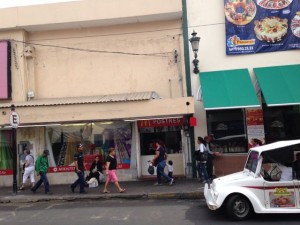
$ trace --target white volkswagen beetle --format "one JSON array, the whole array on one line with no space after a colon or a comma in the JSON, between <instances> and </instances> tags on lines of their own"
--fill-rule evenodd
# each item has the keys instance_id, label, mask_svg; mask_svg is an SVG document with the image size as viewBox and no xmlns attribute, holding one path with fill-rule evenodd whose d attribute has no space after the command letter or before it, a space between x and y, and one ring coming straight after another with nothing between
<instances>
[{"instance_id":1,"label":"white volkswagen beetle","mask_svg":"<svg viewBox=\"0 0 300 225\"><path fill-rule=\"evenodd\" d=\"M297 162L294 162L296 158L296 154L300 152L300 140L292 140L290 141L282 141L258 147L251 148L243 171L229 175L214 179L212 183L205 184L204 195L209 209L214 210L224 208L229 216L235 220L242 220L248 217L253 210L256 213L300 213L300 181L295 178L300 176L294 169Z\"/></svg>"}]
</instances>

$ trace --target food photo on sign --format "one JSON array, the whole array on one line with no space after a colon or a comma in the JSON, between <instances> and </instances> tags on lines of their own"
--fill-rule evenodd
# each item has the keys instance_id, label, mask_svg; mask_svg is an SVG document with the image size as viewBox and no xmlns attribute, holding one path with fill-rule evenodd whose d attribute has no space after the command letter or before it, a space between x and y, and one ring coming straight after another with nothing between
<instances>
[{"instance_id":1,"label":"food photo on sign","mask_svg":"<svg viewBox=\"0 0 300 225\"><path fill-rule=\"evenodd\" d=\"M290 0L224 0L225 25L226 27L226 53L227 55L260 53L265 52L282 51L287 50L300 49L300 1Z\"/></svg>"}]
</instances>

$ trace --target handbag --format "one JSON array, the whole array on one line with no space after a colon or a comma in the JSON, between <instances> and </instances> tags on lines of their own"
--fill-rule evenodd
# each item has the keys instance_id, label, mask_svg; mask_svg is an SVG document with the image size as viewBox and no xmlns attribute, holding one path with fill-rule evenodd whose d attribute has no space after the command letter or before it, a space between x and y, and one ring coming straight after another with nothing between
<instances>
[{"instance_id":1,"label":"handbag","mask_svg":"<svg viewBox=\"0 0 300 225\"><path fill-rule=\"evenodd\" d=\"M155 174L154 173L154 165L153 167L152 163L150 163L148 169L148 173L151 175Z\"/></svg>"},{"instance_id":2,"label":"handbag","mask_svg":"<svg viewBox=\"0 0 300 225\"><path fill-rule=\"evenodd\" d=\"M207 161L208 159L208 152L205 150L204 152L200 152L200 161Z\"/></svg>"}]
</instances>

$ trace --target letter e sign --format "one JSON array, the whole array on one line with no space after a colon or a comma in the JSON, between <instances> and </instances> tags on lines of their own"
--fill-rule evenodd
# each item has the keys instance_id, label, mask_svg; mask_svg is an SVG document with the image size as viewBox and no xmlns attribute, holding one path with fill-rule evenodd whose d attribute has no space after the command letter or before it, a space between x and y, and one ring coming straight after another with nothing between
<instances>
[{"instance_id":1,"label":"letter e sign","mask_svg":"<svg viewBox=\"0 0 300 225\"><path fill-rule=\"evenodd\" d=\"M18 114L18 113L13 111L10 116L10 124L13 128L17 128L20 122L20 118Z\"/></svg>"}]
</instances>

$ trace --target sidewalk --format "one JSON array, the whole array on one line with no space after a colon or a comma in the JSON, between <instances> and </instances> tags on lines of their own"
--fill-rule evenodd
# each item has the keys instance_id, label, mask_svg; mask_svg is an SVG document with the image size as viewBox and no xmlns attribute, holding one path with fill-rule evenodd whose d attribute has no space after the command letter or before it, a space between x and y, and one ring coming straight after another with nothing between
<instances>
[{"instance_id":1,"label":"sidewalk","mask_svg":"<svg viewBox=\"0 0 300 225\"><path fill-rule=\"evenodd\" d=\"M49 187L53 195L48 195L44 194L44 187L43 185L38 189L36 193L32 193L29 188L23 191L18 190L18 194L14 196L12 187L4 187L0 189L0 203L24 203L50 201L66 201L91 200L124 199L198 199L203 198L203 193L204 185L195 179L186 179L182 178L176 180L172 186L169 186L167 182L162 186L153 186L155 181L151 180L143 181L145 180L140 181L120 182L121 186L126 189L126 193L118 193L118 192L114 184L110 184L110 193L106 194L102 194L104 183L95 188L86 188L87 194L78 194L79 187L76 188L75 193L71 193L70 185L53 185Z\"/></svg>"}]
</instances>

